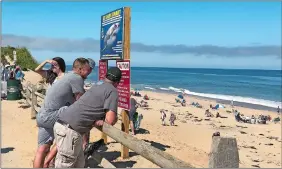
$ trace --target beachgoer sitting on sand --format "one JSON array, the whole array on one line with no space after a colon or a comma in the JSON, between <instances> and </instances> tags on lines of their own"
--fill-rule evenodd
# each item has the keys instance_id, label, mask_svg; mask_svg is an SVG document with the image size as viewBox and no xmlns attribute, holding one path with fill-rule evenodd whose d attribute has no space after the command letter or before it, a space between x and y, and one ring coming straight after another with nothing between
<instances>
[{"instance_id":1,"label":"beachgoer sitting on sand","mask_svg":"<svg viewBox=\"0 0 282 169\"><path fill-rule=\"evenodd\" d=\"M279 122L280 122L281 118L280 120L280 117L276 117L278 118L275 118L272 120L275 124Z\"/></svg>"},{"instance_id":2,"label":"beachgoer sitting on sand","mask_svg":"<svg viewBox=\"0 0 282 169\"><path fill-rule=\"evenodd\" d=\"M176 119L176 117L174 113L172 112L171 111L169 122L170 120L170 125L173 126L175 125L174 122Z\"/></svg>"},{"instance_id":3,"label":"beachgoer sitting on sand","mask_svg":"<svg viewBox=\"0 0 282 169\"><path fill-rule=\"evenodd\" d=\"M234 114L235 116L235 120L238 122L244 121L243 120L240 115L240 111L239 113L236 109Z\"/></svg>"},{"instance_id":4,"label":"beachgoer sitting on sand","mask_svg":"<svg viewBox=\"0 0 282 169\"><path fill-rule=\"evenodd\" d=\"M148 103L143 100L141 100L140 105L140 107L148 107Z\"/></svg>"},{"instance_id":5,"label":"beachgoer sitting on sand","mask_svg":"<svg viewBox=\"0 0 282 169\"><path fill-rule=\"evenodd\" d=\"M165 125L166 111L168 110L161 110L160 113L161 113L161 117L162 125L164 126Z\"/></svg>"},{"instance_id":6,"label":"beachgoer sitting on sand","mask_svg":"<svg viewBox=\"0 0 282 169\"><path fill-rule=\"evenodd\" d=\"M256 122L256 119L254 115L252 115L250 123L253 124L257 123Z\"/></svg>"},{"instance_id":7,"label":"beachgoer sitting on sand","mask_svg":"<svg viewBox=\"0 0 282 169\"><path fill-rule=\"evenodd\" d=\"M181 100L177 98L175 99L176 103L181 103Z\"/></svg>"},{"instance_id":8,"label":"beachgoer sitting on sand","mask_svg":"<svg viewBox=\"0 0 282 169\"><path fill-rule=\"evenodd\" d=\"M146 93L143 98L145 100L149 100L149 98Z\"/></svg>"},{"instance_id":9,"label":"beachgoer sitting on sand","mask_svg":"<svg viewBox=\"0 0 282 169\"><path fill-rule=\"evenodd\" d=\"M135 91L134 94L134 96L136 96L140 97L142 95L137 91Z\"/></svg>"},{"instance_id":10,"label":"beachgoer sitting on sand","mask_svg":"<svg viewBox=\"0 0 282 169\"><path fill-rule=\"evenodd\" d=\"M184 108L186 105L186 100L184 98L181 103L181 104Z\"/></svg>"},{"instance_id":11,"label":"beachgoer sitting on sand","mask_svg":"<svg viewBox=\"0 0 282 169\"><path fill-rule=\"evenodd\" d=\"M270 115L267 116L267 121L271 121L271 119L272 119Z\"/></svg>"},{"instance_id":12,"label":"beachgoer sitting on sand","mask_svg":"<svg viewBox=\"0 0 282 169\"><path fill-rule=\"evenodd\" d=\"M259 115L258 120L257 119L258 124L266 124L266 117L263 115Z\"/></svg>"},{"instance_id":13,"label":"beachgoer sitting on sand","mask_svg":"<svg viewBox=\"0 0 282 169\"><path fill-rule=\"evenodd\" d=\"M209 110L208 108L205 112L205 116L208 117L213 117L213 115Z\"/></svg>"}]
</instances>

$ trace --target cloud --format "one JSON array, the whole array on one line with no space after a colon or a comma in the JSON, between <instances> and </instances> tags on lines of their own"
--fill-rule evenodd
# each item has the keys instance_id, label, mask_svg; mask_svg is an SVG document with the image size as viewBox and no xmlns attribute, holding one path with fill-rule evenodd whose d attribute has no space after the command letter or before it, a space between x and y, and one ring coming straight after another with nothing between
<instances>
[{"instance_id":1,"label":"cloud","mask_svg":"<svg viewBox=\"0 0 282 169\"><path fill-rule=\"evenodd\" d=\"M266 46L262 45L256 45L232 47L225 47L210 45L193 46L177 45L148 45L140 43L136 43L132 42L131 45L131 50L134 52L156 52L166 54L188 54L208 56L236 57L266 56L276 56L281 58L281 46L270 45ZM39 37L32 37L22 36L10 34L3 34L2 37L2 46L8 46L6 45L15 46L23 46L35 50L47 50L57 52L100 52L100 41L92 38L80 39L55 38Z\"/></svg>"}]
</instances>

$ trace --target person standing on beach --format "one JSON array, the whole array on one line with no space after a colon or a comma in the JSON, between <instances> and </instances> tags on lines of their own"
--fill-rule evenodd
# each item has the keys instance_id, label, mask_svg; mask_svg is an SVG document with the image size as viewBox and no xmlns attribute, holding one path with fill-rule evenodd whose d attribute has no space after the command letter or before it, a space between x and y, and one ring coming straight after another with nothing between
<instances>
[{"instance_id":1,"label":"person standing on beach","mask_svg":"<svg viewBox=\"0 0 282 169\"><path fill-rule=\"evenodd\" d=\"M136 127L135 129L136 124L135 123L137 122L138 114L136 111L138 106L138 104L136 100L132 97L130 99L130 105L131 107L129 112L129 116L131 131L133 135L135 135L135 131Z\"/></svg>"},{"instance_id":2,"label":"person standing on beach","mask_svg":"<svg viewBox=\"0 0 282 169\"><path fill-rule=\"evenodd\" d=\"M85 92L84 87L84 81L90 73L90 68L88 60L84 58L79 58L74 61L73 66L73 73L69 73L65 75L59 80L55 83L50 83L52 84L47 91L46 94L43 105L38 113L36 118L38 129L39 129L38 134L38 147L33 166L35 168L42 168L44 163L45 158L50 149L50 147L53 143L54 137L53 127L61 111L65 109L81 97Z\"/></svg>"},{"instance_id":3,"label":"person standing on beach","mask_svg":"<svg viewBox=\"0 0 282 169\"><path fill-rule=\"evenodd\" d=\"M168 110L163 110L163 109L159 112L161 113L161 117L162 125L165 126L165 124L166 112L164 112Z\"/></svg>"},{"instance_id":4,"label":"person standing on beach","mask_svg":"<svg viewBox=\"0 0 282 169\"><path fill-rule=\"evenodd\" d=\"M116 67L113 67L108 70L105 78L103 83L97 84L92 86L80 99L70 106L62 111L59 115L59 119L57 121L54 126L54 130L57 153L55 161L55 168L85 168L85 162L83 148L83 141L82 136L89 132L93 126L102 126L105 122L113 126L117 121L118 94L117 87L121 78L122 74L120 69ZM52 157L48 159L52 159Z\"/></svg>"},{"instance_id":5,"label":"person standing on beach","mask_svg":"<svg viewBox=\"0 0 282 169\"><path fill-rule=\"evenodd\" d=\"M46 60L39 65L35 70L35 72L39 74L44 78L46 79L46 83L49 84L49 87L59 79L63 77L65 73L66 69L66 65L64 59L60 57L56 57L51 60ZM51 69L47 70L43 70L43 68L47 63L51 64Z\"/></svg>"}]
</instances>

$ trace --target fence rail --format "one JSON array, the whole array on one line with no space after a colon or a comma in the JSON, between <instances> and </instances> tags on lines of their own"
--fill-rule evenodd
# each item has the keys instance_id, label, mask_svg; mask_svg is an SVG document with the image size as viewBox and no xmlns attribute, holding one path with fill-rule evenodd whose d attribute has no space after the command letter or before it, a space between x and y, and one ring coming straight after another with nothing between
<instances>
[{"instance_id":1,"label":"fence rail","mask_svg":"<svg viewBox=\"0 0 282 169\"><path fill-rule=\"evenodd\" d=\"M105 143L107 143L107 136L109 136L121 144L121 158L129 158L129 149L130 149L162 168L195 168L194 166L177 158L150 145L144 141L136 138L128 134L129 128L129 119L127 111L121 111L121 126L122 130L117 129L117 128L112 126L105 123L102 128L98 128L102 133L101 137L104 139ZM232 138L213 137L212 141L211 150L209 160L209 168L239 168L239 156L236 139ZM38 103L38 98L43 99L46 97L37 91L36 85L30 84L28 82L23 91L22 94L25 98L27 104L31 106L31 119L35 119L38 112L41 106L39 102ZM107 168L113 168L113 165L105 159L98 155L100 154L95 153L96 161L103 165Z\"/></svg>"}]
</instances>

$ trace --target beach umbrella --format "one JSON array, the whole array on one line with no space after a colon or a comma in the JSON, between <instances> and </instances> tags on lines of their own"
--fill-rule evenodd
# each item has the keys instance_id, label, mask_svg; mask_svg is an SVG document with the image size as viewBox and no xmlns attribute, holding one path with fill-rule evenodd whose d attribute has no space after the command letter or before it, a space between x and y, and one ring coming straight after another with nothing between
<instances>
[{"instance_id":1,"label":"beach umbrella","mask_svg":"<svg viewBox=\"0 0 282 169\"><path fill-rule=\"evenodd\" d=\"M183 99L183 95L178 95L178 98Z\"/></svg>"}]
</instances>

